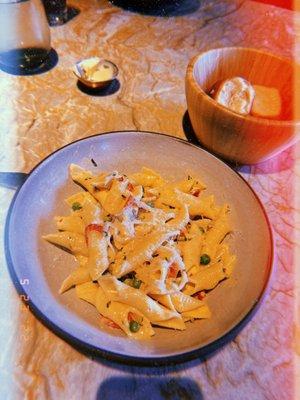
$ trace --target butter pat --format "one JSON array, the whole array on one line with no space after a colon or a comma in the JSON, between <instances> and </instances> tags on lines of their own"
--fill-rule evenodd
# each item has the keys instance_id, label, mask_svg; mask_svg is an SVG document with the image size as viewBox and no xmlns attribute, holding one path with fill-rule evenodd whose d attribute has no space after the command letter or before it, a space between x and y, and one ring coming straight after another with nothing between
<instances>
[{"instance_id":1,"label":"butter pat","mask_svg":"<svg viewBox=\"0 0 300 400\"><path fill-rule=\"evenodd\" d=\"M80 63L83 70L87 73L97 69L97 67L100 61L100 58L98 57L93 57L88 59L87 59L83 61Z\"/></svg>"},{"instance_id":2,"label":"butter pat","mask_svg":"<svg viewBox=\"0 0 300 400\"><path fill-rule=\"evenodd\" d=\"M84 74L80 75L85 79L95 82L99 82L112 80L114 76L114 69L113 64L105 60L102 60L98 57L92 57L92 58L84 60L80 63L80 68Z\"/></svg>"},{"instance_id":3,"label":"butter pat","mask_svg":"<svg viewBox=\"0 0 300 400\"><path fill-rule=\"evenodd\" d=\"M90 77L91 80L96 81L104 81L111 80L113 77L113 72L114 72L111 66L111 65L103 63L103 64L98 65L98 68L94 71Z\"/></svg>"}]
</instances>

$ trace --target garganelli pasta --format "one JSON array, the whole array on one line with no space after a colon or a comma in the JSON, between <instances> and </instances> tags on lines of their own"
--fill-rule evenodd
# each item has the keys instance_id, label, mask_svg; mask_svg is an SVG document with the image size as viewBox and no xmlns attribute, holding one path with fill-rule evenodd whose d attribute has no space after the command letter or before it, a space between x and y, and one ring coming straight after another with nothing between
<instances>
[{"instance_id":1,"label":"garganelli pasta","mask_svg":"<svg viewBox=\"0 0 300 400\"><path fill-rule=\"evenodd\" d=\"M70 167L70 174L74 182L78 184L85 190L73 195L65 200L71 209L71 215L54 217L59 233L43 236L47 241L64 248L74 255L78 263L77 268L64 280L60 289L60 294L75 286L77 296L96 307L104 324L113 329L120 329L131 338L146 339L154 335L153 325L180 330L186 329L186 322L211 317L211 313L204 299L207 291L213 289L223 280L232 274L235 258L223 240L230 231L228 217L229 205L215 206L214 196L205 196L205 185L197 179L191 176L177 183L166 182L156 171L143 167L141 171L127 176L116 171L109 173L102 172L95 175L72 163Z\"/></svg>"}]
</instances>

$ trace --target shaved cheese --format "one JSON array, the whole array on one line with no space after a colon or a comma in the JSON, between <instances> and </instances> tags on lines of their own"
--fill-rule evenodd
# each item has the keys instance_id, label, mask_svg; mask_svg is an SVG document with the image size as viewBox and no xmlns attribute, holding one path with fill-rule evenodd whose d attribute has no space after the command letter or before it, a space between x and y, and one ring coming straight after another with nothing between
<instances>
[{"instance_id":1,"label":"shaved cheese","mask_svg":"<svg viewBox=\"0 0 300 400\"><path fill-rule=\"evenodd\" d=\"M56 217L55 220L59 233L43 236L47 241L68 250L75 256L78 265L64 280L60 289L61 294L74 286L78 297L95 306L99 313L100 328L109 329L118 329L114 334L125 334L132 339L149 339L154 333L152 326L181 330L186 329L185 322L211 317L211 312L205 302L191 296L200 291L213 289L223 280L232 275L236 261L224 239L230 229L228 214L229 208L226 204L221 207L216 206L214 196L204 195L205 185L199 180L190 176L178 182L168 182L156 172L147 168L128 176L115 171L108 173L93 173L73 164L70 167L70 174L73 180L87 191L72 194L66 201L71 208L70 215Z\"/></svg>"}]
</instances>

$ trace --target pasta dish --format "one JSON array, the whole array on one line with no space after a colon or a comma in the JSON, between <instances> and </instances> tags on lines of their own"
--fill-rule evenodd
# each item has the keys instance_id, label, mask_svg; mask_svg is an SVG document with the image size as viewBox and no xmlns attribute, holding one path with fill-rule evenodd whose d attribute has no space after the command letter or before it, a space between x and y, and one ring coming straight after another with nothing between
<instances>
[{"instance_id":1,"label":"pasta dish","mask_svg":"<svg viewBox=\"0 0 300 400\"><path fill-rule=\"evenodd\" d=\"M211 312L205 300L207 293L232 274L235 260L223 238L230 232L228 215L229 205L217 206L213 195L205 195L205 184L191 175L176 183L167 181L155 171L144 167L139 172L127 175L115 171L94 174L76 165L70 164L70 173L72 180L84 189L65 200L71 211L70 215L55 217L58 233L43 236L47 241L65 249L75 256L77 263L76 269L62 282L60 294L74 287L78 297L94 305L100 315L101 323L113 329L120 329L128 336L135 339L147 339L154 335L153 326L184 330L188 321L210 318Z\"/></svg>"}]
</instances>

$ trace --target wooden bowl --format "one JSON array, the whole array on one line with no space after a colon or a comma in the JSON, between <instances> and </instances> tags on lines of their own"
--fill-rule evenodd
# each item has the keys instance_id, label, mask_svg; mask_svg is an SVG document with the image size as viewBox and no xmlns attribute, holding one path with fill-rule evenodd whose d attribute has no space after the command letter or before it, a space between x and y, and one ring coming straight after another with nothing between
<instances>
[{"instance_id":1,"label":"wooden bowl","mask_svg":"<svg viewBox=\"0 0 300 400\"><path fill-rule=\"evenodd\" d=\"M186 76L186 93L189 117L194 130L198 138L206 148L220 156L239 163L253 164L270 158L295 143L299 136L300 129L299 114L296 115L294 104L296 100L294 90L296 77L300 76L300 66L286 59L256 49L232 47L215 49L202 53L191 60L188 66ZM278 88L281 95L283 112L280 120L260 118L249 115L240 115L220 105L207 94L213 85L219 80L235 77L240 76L255 84Z\"/></svg>"}]
</instances>

